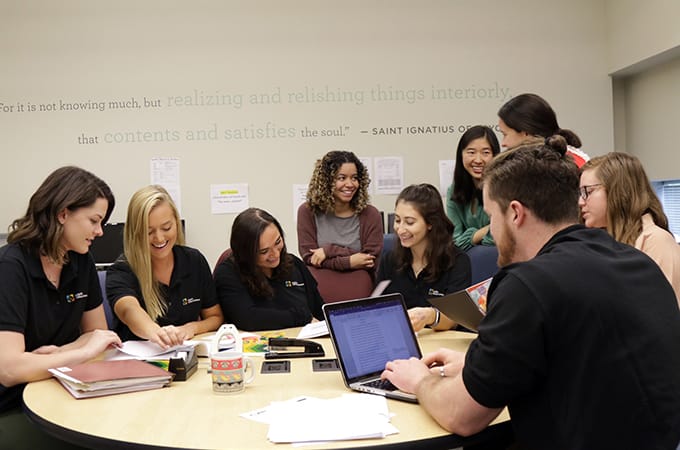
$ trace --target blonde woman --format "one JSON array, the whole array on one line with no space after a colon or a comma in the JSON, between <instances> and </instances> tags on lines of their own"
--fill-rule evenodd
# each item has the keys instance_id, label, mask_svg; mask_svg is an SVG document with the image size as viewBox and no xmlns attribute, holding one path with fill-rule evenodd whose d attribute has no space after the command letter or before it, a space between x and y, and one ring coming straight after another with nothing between
<instances>
[{"instance_id":1,"label":"blonde woman","mask_svg":"<svg viewBox=\"0 0 680 450\"><path fill-rule=\"evenodd\" d=\"M217 299L210 268L205 258L198 250L184 246L184 237L177 208L166 190L160 186L152 185L138 190L130 199L124 231L124 256L108 270L106 285L107 295L115 313L121 322L117 329L122 340L144 339L154 342L165 348L179 344L197 334L216 330L223 323L223 315Z\"/></svg>"},{"instance_id":2,"label":"blonde woman","mask_svg":"<svg viewBox=\"0 0 680 450\"><path fill-rule=\"evenodd\" d=\"M371 293L376 269L383 242L383 227L381 215L377 209L369 204L368 188L370 181L366 168L354 153L346 151L331 151L316 163L309 185L306 202L298 210L297 226L299 253L318 282L318 288L325 302L330 302L365 297Z\"/></svg>"},{"instance_id":3,"label":"blonde woman","mask_svg":"<svg viewBox=\"0 0 680 450\"><path fill-rule=\"evenodd\" d=\"M661 204L652 187L641 163L636 157L625 153L612 152L592 159L583 166L580 181L580 193L579 204L583 221L587 227L604 228L618 241L634 246L648 255L658 264L673 287L677 298L680 299L680 247L668 229L668 221Z\"/></svg>"}]
</instances>

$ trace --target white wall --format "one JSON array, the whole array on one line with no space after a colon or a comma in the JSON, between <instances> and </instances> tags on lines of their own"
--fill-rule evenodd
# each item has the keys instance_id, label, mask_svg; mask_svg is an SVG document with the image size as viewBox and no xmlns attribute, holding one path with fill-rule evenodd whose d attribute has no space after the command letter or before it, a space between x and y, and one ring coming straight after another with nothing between
<instances>
[{"instance_id":1,"label":"white wall","mask_svg":"<svg viewBox=\"0 0 680 450\"><path fill-rule=\"evenodd\" d=\"M649 177L654 180L675 179L680 178L680 163L678 131L678 119L680 115L680 58L655 66L643 72L627 78L623 82L623 95L625 99L625 139L626 151L635 155L642 161Z\"/></svg>"},{"instance_id":2,"label":"white wall","mask_svg":"<svg viewBox=\"0 0 680 450\"><path fill-rule=\"evenodd\" d=\"M613 78L614 123L615 149L636 155L643 163L650 178L658 180L680 178L680 159L677 154L677 129L680 110L680 2L673 0L652 0L644 2L633 0L606 0L606 10L608 37L609 70Z\"/></svg>"},{"instance_id":3,"label":"white wall","mask_svg":"<svg viewBox=\"0 0 680 450\"><path fill-rule=\"evenodd\" d=\"M438 184L437 161L451 158L461 133L372 136L373 127L452 126L457 130L476 123L496 124L496 111L509 96L529 91L542 95L555 107L562 127L574 129L584 140L584 150L595 155L613 149L611 84L608 74L604 1L519 0L511 2L486 0L362 1L333 2L313 1L185 1L107 2L40 0L0 5L0 112L0 128L3 174L0 184L0 224L4 227L24 212L29 196L49 172L63 164L78 164L96 173L110 184L119 201L112 219L123 222L130 194L150 181L149 160L153 157L178 157L180 161L182 214L187 219L188 243L202 250L212 264L226 246L233 215L211 215L209 193L210 184L246 182L250 187L250 205L266 208L280 219L287 233L289 249L297 251L292 201L292 184L308 182L315 159L332 149L349 149L363 157L404 156L406 183L427 182ZM168 97L192 96L195 90L210 94L245 96L242 106L170 106ZM325 102L297 101L291 94L327 88L363 94L363 102ZM225 139L225 131L268 127L285 129L286 137L254 139ZM138 131L178 137L171 141L107 143L105 138ZM59 111L59 103L105 102L104 111ZM378 88L404 93L406 99L374 101L370 93ZM194 141L187 139L187 131L217 130L216 140ZM302 130L343 130L343 137L301 137ZM250 103L250 96L281 93L281 101L268 104ZM372 199L379 209L391 211L395 195L378 195ZM108 101L130 101L133 97L142 108L112 110ZM432 86L451 91L451 99L431 99ZM78 144L81 136L97 138L98 144ZM159 106L144 107L144 99L158 101ZM38 111L54 104L58 111Z\"/></svg>"},{"instance_id":4,"label":"white wall","mask_svg":"<svg viewBox=\"0 0 680 450\"><path fill-rule=\"evenodd\" d=\"M666 58L669 52L673 52L680 44L680 3L676 0L606 0L606 18L608 57L608 73L624 73L649 64L655 64L659 57Z\"/></svg>"}]
</instances>

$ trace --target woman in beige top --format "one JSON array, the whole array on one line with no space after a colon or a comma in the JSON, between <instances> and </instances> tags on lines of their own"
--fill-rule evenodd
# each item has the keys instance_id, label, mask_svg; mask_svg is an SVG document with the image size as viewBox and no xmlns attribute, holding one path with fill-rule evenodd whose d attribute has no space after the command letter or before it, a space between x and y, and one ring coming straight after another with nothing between
<instances>
[{"instance_id":1,"label":"woman in beige top","mask_svg":"<svg viewBox=\"0 0 680 450\"><path fill-rule=\"evenodd\" d=\"M593 158L583 166L580 182L581 195L579 201L583 221L587 227L605 228L616 240L634 246L647 254L658 264L675 291L680 302L680 247L669 230L668 221L661 204L652 187L641 163L636 157L624 153L612 152L605 155Z\"/></svg>"}]
</instances>

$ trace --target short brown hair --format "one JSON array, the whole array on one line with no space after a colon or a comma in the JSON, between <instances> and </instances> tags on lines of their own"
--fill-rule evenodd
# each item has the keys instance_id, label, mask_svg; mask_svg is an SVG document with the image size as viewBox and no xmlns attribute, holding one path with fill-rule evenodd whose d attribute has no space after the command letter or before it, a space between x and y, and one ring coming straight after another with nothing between
<instances>
[{"instance_id":1,"label":"short brown hair","mask_svg":"<svg viewBox=\"0 0 680 450\"><path fill-rule=\"evenodd\" d=\"M507 210L510 202L514 200L518 201L528 208L541 220L550 224L569 222L578 223L579 211L578 203L580 174L578 168L571 158L565 157L566 141L562 136L554 135L543 142L523 145L499 154L484 170L483 179L483 187L487 192L490 199L498 203L502 211Z\"/></svg>"}]
</instances>

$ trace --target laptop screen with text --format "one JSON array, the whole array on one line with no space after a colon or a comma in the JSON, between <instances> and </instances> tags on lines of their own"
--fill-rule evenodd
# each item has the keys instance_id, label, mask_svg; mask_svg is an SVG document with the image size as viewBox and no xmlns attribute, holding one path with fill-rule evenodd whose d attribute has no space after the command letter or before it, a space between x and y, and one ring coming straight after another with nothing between
<instances>
[{"instance_id":1,"label":"laptop screen with text","mask_svg":"<svg viewBox=\"0 0 680 450\"><path fill-rule=\"evenodd\" d=\"M384 369L387 362L396 359L421 358L421 353L400 293L383 296L346 302L325 304L324 309L329 330L333 336L338 358L348 382L380 374Z\"/></svg>"}]
</instances>

